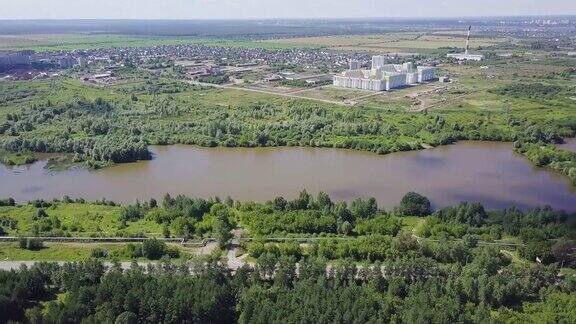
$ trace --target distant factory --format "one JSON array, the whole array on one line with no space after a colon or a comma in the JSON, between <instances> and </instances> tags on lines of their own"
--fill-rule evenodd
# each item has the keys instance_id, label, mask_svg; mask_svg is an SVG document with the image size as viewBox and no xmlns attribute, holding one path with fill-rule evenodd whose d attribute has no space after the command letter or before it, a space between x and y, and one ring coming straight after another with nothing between
<instances>
[{"instance_id":1,"label":"distant factory","mask_svg":"<svg viewBox=\"0 0 576 324\"><path fill-rule=\"evenodd\" d=\"M452 58L461 61L480 61L484 59L484 55L480 54L470 54L469 51L469 44L470 38L471 26L469 26L466 40L465 51L464 53L451 53L447 54L447 58Z\"/></svg>"},{"instance_id":2,"label":"distant factory","mask_svg":"<svg viewBox=\"0 0 576 324\"><path fill-rule=\"evenodd\" d=\"M371 69L367 70L361 69L358 61L351 60L349 70L345 71L340 75L334 76L333 81L334 86L367 90L380 91L388 91L395 88L399 88L408 85L412 85L432 80L436 78L436 68L423 66L414 67L412 63L396 64L386 64L387 56L373 56Z\"/></svg>"}]
</instances>

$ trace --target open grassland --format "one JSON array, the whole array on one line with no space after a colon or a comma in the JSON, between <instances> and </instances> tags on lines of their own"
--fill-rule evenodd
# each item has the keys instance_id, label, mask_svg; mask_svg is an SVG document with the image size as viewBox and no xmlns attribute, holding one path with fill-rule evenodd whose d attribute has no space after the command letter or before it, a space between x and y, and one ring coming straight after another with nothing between
<instances>
[{"instance_id":1,"label":"open grassland","mask_svg":"<svg viewBox=\"0 0 576 324\"><path fill-rule=\"evenodd\" d=\"M324 86L305 90L299 92L299 96L300 95L304 97L315 98L330 100L343 101L352 99L372 94L375 92L352 89L340 88L330 85Z\"/></svg>"},{"instance_id":2,"label":"open grassland","mask_svg":"<svg viewBox=\"0 0 576 324\"><path fill-rule=\"evenodd\" d=\"M29 250L20 248L18 242L12 242L8 243L0 243L0 261L58 261L63 262L84 261L94 257L94 251L101 251L107 255L99 257L102 259L110 261L114 260L125 261L134 259L130 255L126 253L126 243L63 243L45 242L42 248L35 250ZM188 258L198 253L198 249L187 247L183 247L177 244L168 244L169 247L180 250L180 259ZM146 260L144 257L139 259Z\"/></svg>"},{"instance_id":3,"label":"open grassland","mask_svg":"<svg viewBox=\"0 0 576 324\"><path fill-rule=\"evenodd\" d=\"M69 234L75 236L81 236L85 237L92 236L108 237L125 236L127 237L144 234L151 237L157 237L162 235L162 230L161 226L154 222L143 219L136 222L130 222L123 225L120 218L121 211L121 207L90 204L66 203L56 203L44 209L47 215L47 221L39 221L37 214L39 209L32 205L28 205L16 207L0 207L0 219L8 218L17 220L18 225L14 228L7 227L7 234L12 236L25 235L33 235L48 227L52 228L57 223L62 235Z\"/></svg>"},{"instance_id":4,"label":"open grassland","mask_svg":"<svg viewBox=\"0 0 576 324\"><path fill-rule=\"evenodd\" d=\"M307 37L291 38L268 40L269 43L289 44L308 45L315 45L329 48L351 46L377 44L395 42L405 40L409 40L417 38L423 34L419 33L390 33L392 34L368 35L355 35L333 36L325 36Z\"/></svg>"},{"instance_id":5,"label":"open grassland","mask_svg":"<svg viewBox=\"0 0 576 324\"><path fill-rule=\"evenodd\" d=\"M447 35L415 33L399 33L375 35L360 35L313 37L293 38L266 41L271 43L291 45L296 46L318 45L327 48L341 50L366 51L401 52L407 52L420 50L423 51L433 50L441 48L464 48L466 35ZM471 40L471 49L479 49L508 42L508 39L500 38L476 37Z\"/></svg>"},{"instance_id":6,"label":"open grassland","mask_svg":"<svg viewBox=\"0 0 576 324\"><path fill-rule=\"evenodd\" d=\"M18 242L12 243L0 243L0 260L5 261L78 261L90 259L92 250L96 248L104 249L112 253L116 251L119 252L123 249L123 244L90 244L68 243L44 243L44 247L38 250L29 250L20 248Z\"/></svg>"},{"instance_id":7,"label":"open grassland","mask_svg":"<svg viewBox=\"0 0 576 324\"><path fill-rule=\"evenodd\" d=\"M192 37L169 37L165 36L161 37L143 36L79 34L59 34L49 35L0 35L0 50L9 50L13 51L24 50L33 50L41 52L51 51L86 50L113 48L136 47L145 47L169 45L204 44L204 45L234 47L277 49L299 47L318 47L313 45L305 45L274 43L237 40L229 40L211 39Z\"/></svg>"}]
</instances>

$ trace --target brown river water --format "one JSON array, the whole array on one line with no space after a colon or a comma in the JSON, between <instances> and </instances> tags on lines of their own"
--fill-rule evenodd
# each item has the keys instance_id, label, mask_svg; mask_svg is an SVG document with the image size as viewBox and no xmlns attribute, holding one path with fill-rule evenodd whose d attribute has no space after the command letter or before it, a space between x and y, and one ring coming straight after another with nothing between
<instances>
[{"instance_id":1,"label":"brown river water","mask_svg":"<svg viewBox=\"0 0 576 324\"><path fill-rule=\"evenodd\" d=\"M558 145L559 148L565 150L571 151L576 153L576 138L571 138L569 139L565 139L565 143Z\"/></svg>"},{"instance_id":2,"label":"brown river water","mask_svg":"<svg viewBox=\"0 0 576 324\"><path fill-rule=\"evenodd\" d=\"M304 188L313 194L324 190L335 200L351 200L357 197L375 197L383 208L392 209L406 192L415 191L429 197L435 207L450 205L463 201L479 201L489 208L501 208L515 205L523 209L544 205L572 212L576 211L576 191L565 177L546 170L533 167L522 157L514 153L510 143L461 142L457 144L427 150L397 153L381 156L371 153L346 150L314 148L204 148L180 145L151 147L154 160L120 165L94 171L82 170L51 172L44 170L45 160L28 166L11 168L0 165L0 197L13 197L19 201L41 198L60 198L65 195L93 200L104 198L129 204L137 199L161 198L165 193L186 195L194 197L229 196L235 199L263 201L272 199L279 194L292 199Z\"/></svg>"}]
</instances>

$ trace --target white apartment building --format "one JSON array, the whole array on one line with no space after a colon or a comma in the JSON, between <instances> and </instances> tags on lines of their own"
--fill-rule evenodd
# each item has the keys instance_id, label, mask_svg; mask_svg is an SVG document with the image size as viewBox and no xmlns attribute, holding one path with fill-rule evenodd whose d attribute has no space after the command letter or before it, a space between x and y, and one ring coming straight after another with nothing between
<instances>
[{"instance_id":1,"label":"white apartment building","mask_svg":"<svg viewBox=\"0 0 576 324\"><path fill-rule=\"evenodd\" d=\"M421 67L417 67L417 73L418 83L422 83L436 78L436 68L432 67L427 67L419 66Z\"/></svg>"},{"instance_id":2,"label":"white apartment building","mask_svg":"<svg viewBox=\"0 0 576 324\"><path fill-rule=\"evenodd\" d=\"M350 70L359 70L361 67L361 65L359 61L357 60L350 60Z\"/></svg>"},{"instance_id":3,"label":"white apartment building","mask_svg":"<svg viewBox=\"0 0 576 324\"><path fill-rule=\"evenodd\" d=\"M387 84L384 80L363 78L353 77L339 76L335 76L333 82L334 85L339 87L360 89L367 90L378 91L382 91L386 90Z\"/></svg>"},{"instance_id":4,"label":"white apartment building","mask_svg":"<svg viewBox=\"0 0 576 324\"><path fill-rule=\"evenodd\" d=\"M374 56L372 59L372 65L370 70L361 70L355 60L350 62L350 70L345 71L340 75L333 77L333 86L378 91L387 91L409 85L425 82L436 78L436 69L433 67L419 67L415 68L411 62L400 64L385 64L387 56Z\"/></svg>"}]
</instances>

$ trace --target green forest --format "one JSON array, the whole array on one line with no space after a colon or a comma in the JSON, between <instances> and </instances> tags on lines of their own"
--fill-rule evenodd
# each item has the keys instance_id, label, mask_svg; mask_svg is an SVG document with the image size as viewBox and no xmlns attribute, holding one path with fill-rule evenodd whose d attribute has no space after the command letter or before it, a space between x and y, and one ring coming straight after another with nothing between
<instances>
[{"instance_id":1,"label":"green forest","mask_svg":"<svg viewBox=\"0 0 576 324\"><path fill-rule=\"evenodd\" d=\"M255 268L244 267L232 274L214 262L204 263L173 264L166 262L145 269L135 264L124 272L117 265L106 271L102 263L94 260L61 265L44 263L16 271L0 271L0 307L5 311L0 314L0 320L25 320L31 323L53 323L72 322L95 323L111 322L120 323L154 322L175 323L291 323L312 322L357 323L368 322L421 323L425 322L446 323L477 323L484 322L507 323L572 323L576 318L575 280L558 277L555 266L541 266L528 269L517 268L501 258L494 249L482 248L469 263L449 265L437 264L429 260L409 259L396 262L386 262L373 267L357 268L345 260L329 267L320 259L309 258L298 264L298 272L292 259L283 257L276 260L275 272L271 276L267 264L257 264Z\"/></svg>"},{"instance_id":2,"label":"green forest","mask_svg":"<svg viewBox=\"0 0 576 324\"><path fill-rule=\"evenodd\" d=\"M465 203L434 210L426 197L412 192L405 195L397 208L387 211L380 209L374 199L358 199L349 203L335 202L323 192L313 196L303 190L297 198L290 200L280 197L264 203L165 196L160 202L155 200L122 206L109 201L90 203L81 200L35 201L18 206L13 199L1 199L0 216L3 232L14 234L20 228L32 228L35 235L83 235L71 228L70 208L81 206L111 212L102 218L87 217L86 227L97 221L102 231L113 224L125 229L138 223L146 236L160 226L163 237L205 237L219 242L221 249L209 255L182 257L178 248L150 238L141 244L128 244L132 266L123 269L114 255L105 249L93 249L90 258L64 264L36 263L33 267L0 272L0 310L0 321L27 321L32 323L91 322L241 323L320 322L470 323L485 322L572 323L576 318L576 297L575 216L547 208L522 211L518 209L487 210L479 203ZM241 268L233 271L226 267L226 251L232 244L240 244L239 249L250 256ZM20 248L42 253L42 242L37 238L20 239ZM233 228L245 229L239 243L231 243ZM135 261L159 259L158 263L144 265Z\"/></svg>"}]
</instances>

